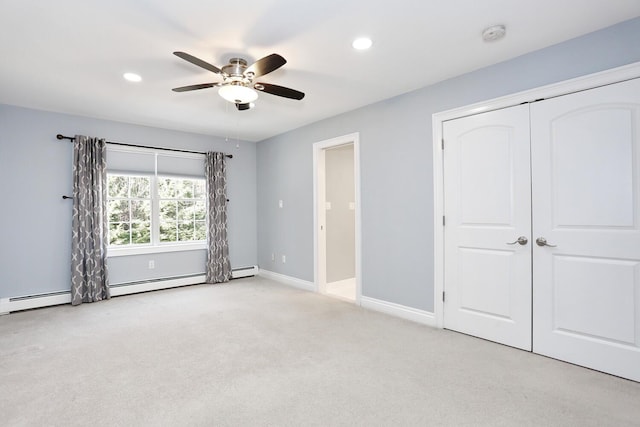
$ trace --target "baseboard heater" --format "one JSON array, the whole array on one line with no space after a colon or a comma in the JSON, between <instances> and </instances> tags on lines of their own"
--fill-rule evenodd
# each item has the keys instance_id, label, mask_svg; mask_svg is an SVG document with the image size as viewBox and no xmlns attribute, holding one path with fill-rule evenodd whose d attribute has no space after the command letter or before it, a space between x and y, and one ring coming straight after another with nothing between
<instances>
[{"instance_id":1,"label":"baseboard heater","mask_svg":"<svg viewBox=\"0 0 640 427\"><path fill-rule=\"evenodd\" d=\"M148 280L111 284L110 287L112 297L151 291L205 283L205 273L195 274ZM7 314L11 312L64 304L69 304L71 301L70 291L57 291L48 293L0 299L0 314ZM236 268L232 270L232 279L244 278L254 276L258 274L258 266L249 266Z\"/></svg>"},{"instance_id":2,"label":"baseboard heater","mask_svg":"<svg viewBox=\"0 0 640 427\"><path fill-rule=\"evenodd\" d=\"M259 272L258 265L253 266L241 267L233 269L232 272L232 279L244 278L245 277L257 276Z\"/></svg>"}]
</instances>

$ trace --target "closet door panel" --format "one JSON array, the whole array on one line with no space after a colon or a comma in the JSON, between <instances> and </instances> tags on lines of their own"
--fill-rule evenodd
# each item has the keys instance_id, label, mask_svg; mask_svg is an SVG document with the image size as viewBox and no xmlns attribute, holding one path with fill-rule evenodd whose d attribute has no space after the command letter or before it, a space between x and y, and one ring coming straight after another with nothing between
<instances>
[{"instance_id":1,"label":"closet door panel","mask_svg":"<svg viewBox=\"0 0 640 427\"><path fill-rule=\"evenodd\" d=\"M531 105L533 239L545 238L548 246L533 245L533 348L535 352L624 377L640 381L640 79L629 81L538 102Z\"/></svg>"},{"instance_id":2,"label":"closet door panel","mask_svg":"<svg viewBox=\"0 0 640 427\"><path fill-rule=\"evenodd\" d=\"M514 107L449 121L444 124L445 149L444 154L445 210L445 292L444 327L526 350L531 350L531 243L518 244L516 240L521 236L529 240L531 236L529 120L528 105Z\"/></svg>"}]
</instances>

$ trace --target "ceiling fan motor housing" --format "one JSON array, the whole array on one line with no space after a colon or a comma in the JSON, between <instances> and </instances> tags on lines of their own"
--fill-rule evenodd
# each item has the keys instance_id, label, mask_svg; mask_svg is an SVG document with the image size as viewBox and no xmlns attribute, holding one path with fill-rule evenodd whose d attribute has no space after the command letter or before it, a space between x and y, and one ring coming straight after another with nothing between
<instances>
[{"instance_id":1,"label":"ceiling fan motor housing","mask_svg":"<svg viewBox=\"0 0 640 427\"><path fill-rule=\"evenodd\" d=\"M222 67L222 73L230 77L237 77L241 78L244 77L244 73L247 67L247 61L241 58L231 58L228 64Z\"/></svg>"}]
</instances>

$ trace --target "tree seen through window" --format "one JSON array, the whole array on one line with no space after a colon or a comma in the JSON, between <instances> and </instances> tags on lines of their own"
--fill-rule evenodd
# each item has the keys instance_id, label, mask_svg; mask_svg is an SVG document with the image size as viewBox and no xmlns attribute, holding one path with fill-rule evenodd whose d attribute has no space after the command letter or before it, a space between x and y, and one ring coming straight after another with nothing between
<instances>
[{"instance_id":1,"label":"tree seen through window","mask_svg":"<svg viewBox=\"0 0 640 427\"><path fill-rule=\"evenodd\" d=\"M162 244L161 243L206 241L206 212L205 183L204 179L108 174L108 196L109 244L113 246Z\"/></svg>"}]
</instances>

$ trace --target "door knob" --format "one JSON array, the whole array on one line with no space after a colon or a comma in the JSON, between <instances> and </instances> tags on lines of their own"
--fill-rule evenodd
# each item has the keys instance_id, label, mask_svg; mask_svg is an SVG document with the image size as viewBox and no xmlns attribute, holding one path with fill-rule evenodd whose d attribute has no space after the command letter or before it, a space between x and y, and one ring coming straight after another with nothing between
<instances>
[{"instance_id":1,"label":"door knob","mask_svg":"<svg viewBox=\"0 0 640 427\"><path fill-rule=\"evenodd\" d=\"M544 246L553 247L557 247L557 245L552 245L548 243L544 237L540 237L536 239L536 243L537 245L542 247Z\"/></svg>"},{"instance_id":2,"label":"door knob","mask_svg":"<svg viewBox=\"0 0 640 427\"><path fill-rule=\"evenodd\" d=\"M528 243L528 239L524 236L520 236L516 241L512 242L507 242L506 244L510 245L514 245L517 243L521 245L525 245Z\"/></svg>"}]
</instances>

